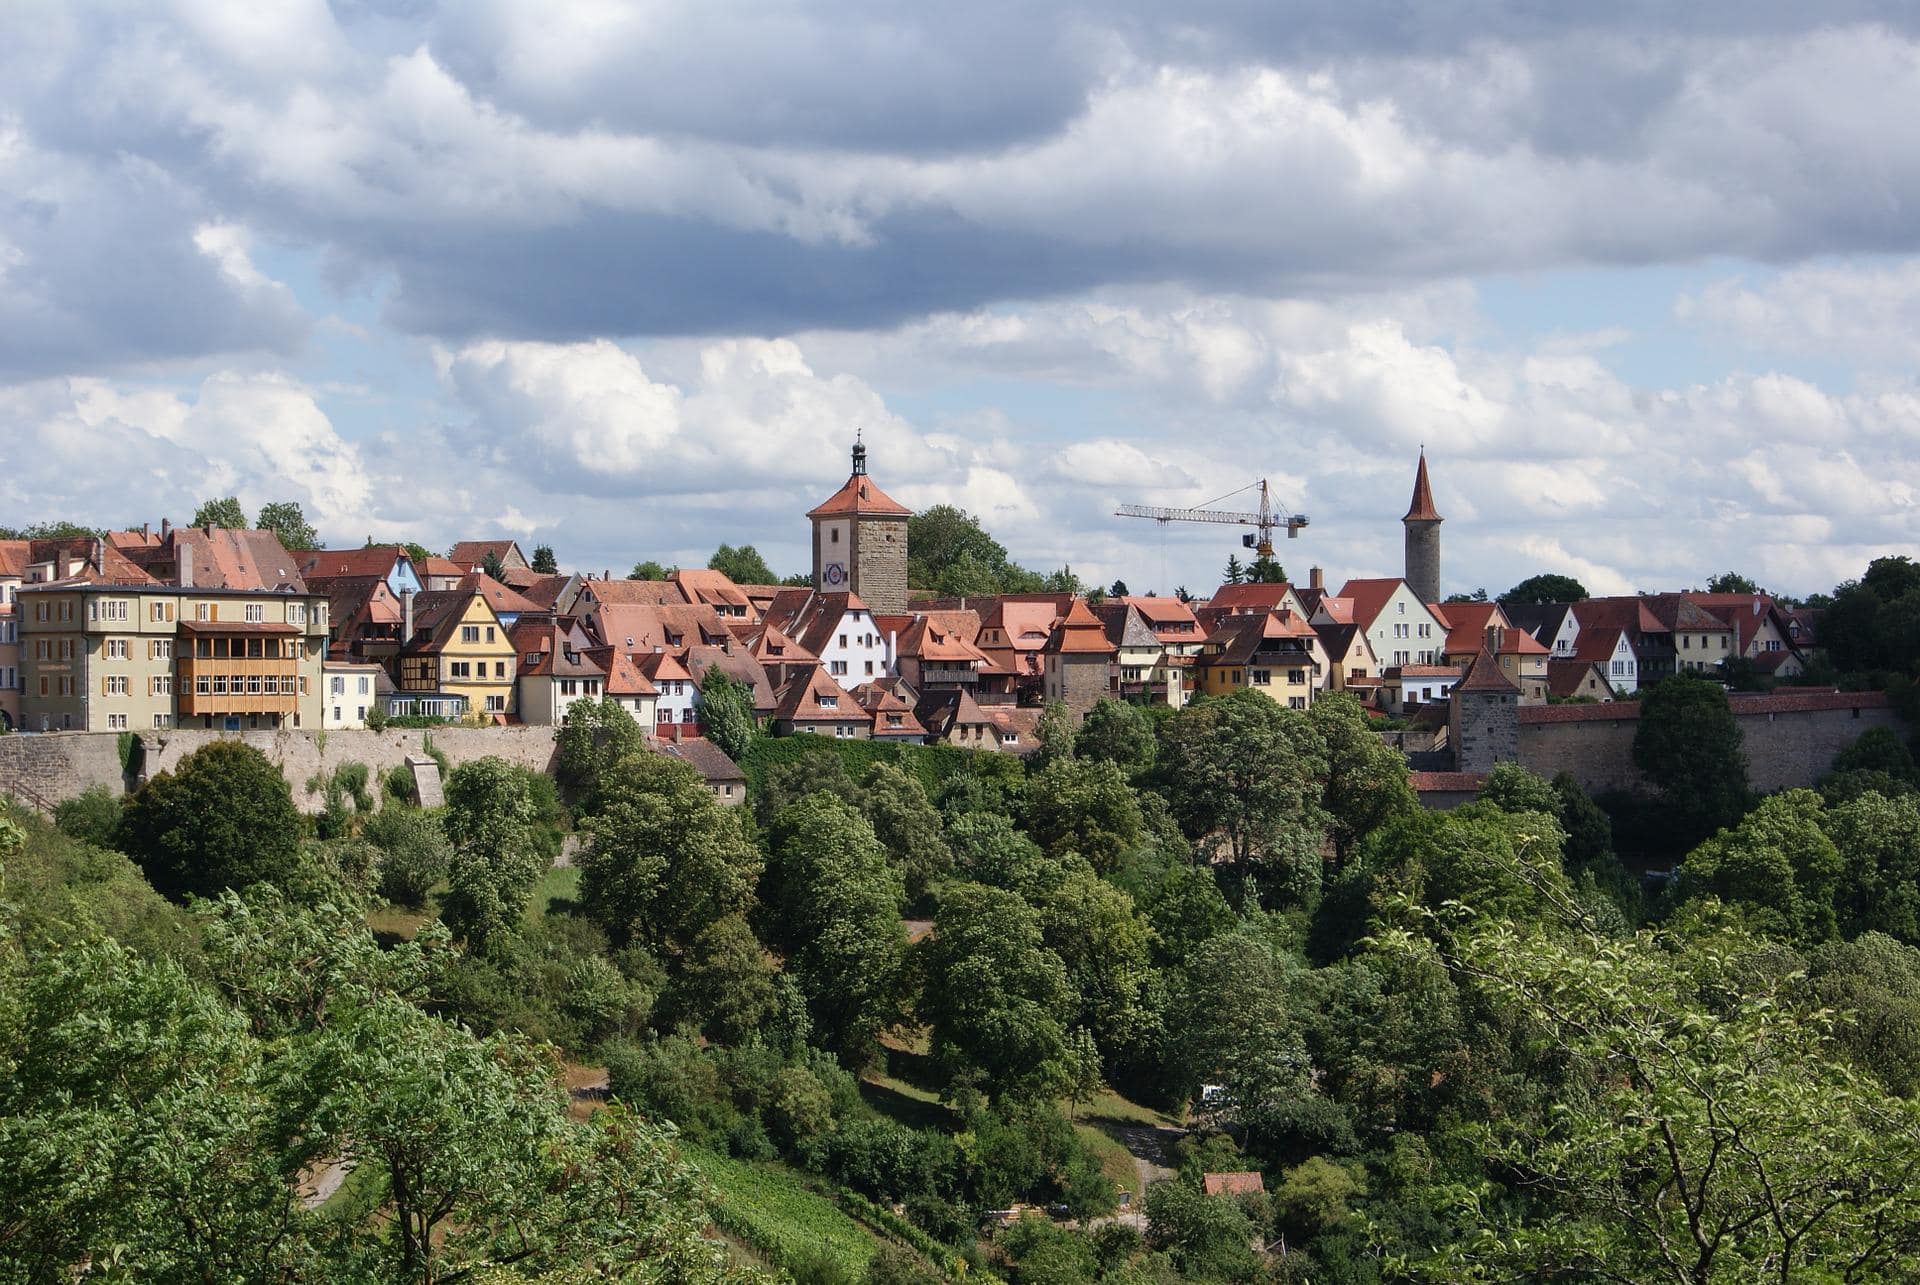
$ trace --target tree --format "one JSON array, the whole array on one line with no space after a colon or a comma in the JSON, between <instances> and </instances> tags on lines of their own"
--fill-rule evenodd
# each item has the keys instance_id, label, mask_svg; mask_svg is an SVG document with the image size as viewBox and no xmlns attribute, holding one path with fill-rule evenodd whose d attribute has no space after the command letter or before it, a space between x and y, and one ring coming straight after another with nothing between
<instances>
[{"instance_id":1,"label":"tree","mask_svg":"<svg viewBox=\"0 0 1920 1285\"><path fill-rule=\"evenodd\" d=\"M954 506L941 503L910 517L907 534L909 553L909 584L913 587L955 593L947 579L950 573L963 580L989 586L970 590L974 593L991 593L1008 587L1000 582L1010 566L1006 549L981 528L977 518Z\"/></svg>"},{"instance_id":2,"label":"tree","mask_svg":"<svg viewBox=\"0 0 1920 1285\"><path fill-rule=\"evenodd\" d=\"M118 831L118 846L136 861L156 889L174 900L211 895L229 887L242 888L263 880L284 886L296 875L301 822L286 779L261 752L237 741L219 741L188 754L175 770L150 779L126 804Z\"/></svg>"},{"instance_id":3,"label":"tree","mask_svg":"<svg viewBox=\"0 0 1920 1285\"><path fill-rule=\"evenodd\" d=\"M1543 572L1520 582L1499 597L1498 601L1504 604L1568 603L1584 601L1589 595L1585 587L1574 578L1561 574Z\"/></svg>"},{"instance_id":4,"label":"tree","mask_svg":"<svg viewBox=\"0 0 1920 1285\"><path fill-rule=\"evenodd\" d=\"M536 810L525 770L494 756L463 763L447 777L444 823L452 849L449 867L449 889L441 911L450 928L483 952L501 943L516 928L545 866L536 849L532 829Z\"/></svg>"},{"instance_id":5,"label":"tree","mask_svg":"<svg viewBox=\"0 0 1920 1285\"><path fill-rule=\"evenodd\" d=\"M29 524L24 527L0 527L0 539L15 540L53 540L83 538L104 538L106 530L63 520L53 520Z\"/></svg>"},{"instance_id":6,"label":"tree","mask_svg":"<svg viewBox=\"0 0 1920 1285\"><path fill-rule=\"evenodd\" d=\"M1449 595L1444 599L1444 604L1467 603L1483 603L1489 600L1486 588L1480 587L1469 593L1462 592Z\"/></svg>"},{"instance_id":7,"label":"tree","mask_svg":"<svg viewBox=\"0 0 1920 1285\"><path fill-rule=\"evenodd\" d=\"M1271 1145L1292 1103L1311 1094L1308 1059L1300 1028L1287 1009L1286 962L1270 944L1244 931L1215 937L1200 947L1188 965L1175 1002L1184 1018L1173 1058L1183 1095L1191 1096L1204 1083L1219 1083L1226 1092L1219 1109L1226 1119L1247 1129L1248 1144Z\"/></svg>"},{"instance_id":8,"label":"tree","mask_svg":"<svg viewBox=\"0 0 1920 1285\"><path fill-rule=\"evenodd\" d=\"M1086 760L1110 762L1131 780L1152 767L1157 747L1153 730L1146 717L1136 705L1103 697L1093 707L1073 737L1074 753Z\"/></svg>"},{"instance_id":9,"label":"tree","mask_svg":"<svg viewBox=\"0 0 1920 1285\"><path fill-rule=\"evenodd\" d=\"M749 543L735 548L723 542L708 561L708 568L722 573L737 584L763 585L776 583L778 579L754 546Z\"/></svg>"},{"instance_id":10,"label":"tree","mask_svg":"<svg viewBox=\"0 0 1920 1285\"><path fill-rule=\"evenodd\" d=\"M740 1044L764 1028L779 1011L778 970L742 915L732 914L708 923L691 942L662 1001L668 1018L694 1023L707 1038L730 1044Z\"/></svg>"},{"instance_id":11,"label":"tree","mask_svg":"<svg viewBox=\"0 0 1920 1285\"><path fill-rule=\"evenodd\" d=\"M751 744L754 728L753 699L751 689L732 678L716 664L710 665L701 683L700 719L705 736L735 763L744 759Z\"/></svg>"},{"instance_id":12,"label":"tree","mask_svg":"<svg viewBox=\"0 0 1920 1285\"><path fill-rule=\"evenodd\" d=\"M1326 692L1313 701L1307 718L1327 749L1327 775L1321 803L1328 818L1337 853L1343 858L1357 839L1395 815L1412 810L1419 804L1410 784L1405 758L1376 735L1358 701L1345 692Z\"/></svg>"},{"instance_id":13,"label":"tree","mask_svg":"<svg viewBox=\"0 0 1920 1285\"><path fill-rule=\"evenodd\" d=\"M1259 1260L1252 1247L1259 1233L1236 1202L1224 1196L1209 1196L1197 1187L1178 1180L1164 1180L1148 1185L1144 1202L1148 1244L1166 1253L1182 1279L1243 1281L1257 1279Z\"/></svg>"},{"instance_id":14,"label":"tree","mask_svg":"<svg viewBox=\"0 0 1920 1285\"><path fill-rule=\"evenodd\" d=\"M933 887L952 873L955 858L944 834L941 819L918 780L895 765L875 762L862 779L857 799L879 842L901 874L909 904L923 904Z\"/></svg>"},{"instance_id":15,"label":"tree","mask_svg":"<svg viewBox=\"0 0 1920 1285\"><path fill-rule=\"evenodd\" d=\"M506 573L504 563L498 551L490 548L484 555L479 567L482 574L496 581L502 580Z\"/></svg>"},{"instance_id":16,"label":"tree","mask_svg":"<svg viewBox=\"0 0 1920 1285\"><path fill-rule=\"evenodd\" d=\"M898 913L904 890L866 820L851 806L830 794L813 794L781 810L773 826L767 907L790 972L799 982L821 1044L857 1066L871 1056L878 1034L899 1021L906 939Z\"/></svg>"},{"instance_id":17,"label":"tree","mask_svg":"<svg viewBox=\"0 0 1920 1285\"><path fill-rule=\"evenodd\" d=\"M247 518L236 497L209 499L202 502L195 513L191 525L195 527L210 527L233 530L247 529Z\"/></svg>"},{"instance_id":18,"label":"tree","mask_svg":"<svg viewBox=\"0 0 1920 1285\"><path fill-rule=\"evenodd\" d=\"M1516 762L1500 762L1493 767L1479 797L1508 813L1535 812L1558 818L1561 798L1552 784L1531 772Z\"/></svg>"},{"instance_id":19,"label":"tree","mask_svg":"<svg viewBox=\"0 0 1920 1285\"><path fill-rule=\"evenodd\" d=\"M123 808L123 797L108 785L96 784L74 797L57 804L54 810L55 821L62 833L96 846L110 848L114 846Z\"/></svg>"},{"instance_id":20,"label":"tree","mask_svg":"<svg viewBox=\"0 0 1920 1285\"><path fill-rule=\"evenodd\" d=\"M1065 1023L1072 997L1063 961L1043 944L1039 917L1015 894L979 885L962 883L943 896L933 932L914 948L923 991L915 1013L932 1027L932 1052L950 1080L974 1070L991 1096L1050 1094L1063 1082L1067 1049Z\"/></svg>"},{"instance_id":21,"label":"tree","mask_svg":"<svg viewBox=\"0 0 1920 1285\"><path fill-rule=\"evenodd\" d=\"M1236 864L1281 860L1311 852L1316 859L1324 822L1320 807L1327 771L1327 749L1305 714L1285 709L1261 692L1241 691L1221 697L1201 698L1162 723L1158 776L1164 783L1169 803L1183 830L1208 852L1220 852Z\"/></svg>"},{"instance_id":22,"label":"tree","mask_svg":"<svg viewBox=\"0 0 1920 1285\"><path fill-rule=\"evenodd\" d=\"M1030 836L1054 857L1073 852L1085 858L1097 871L1111 871L1126 851L1142 840L1145 826L1138 803L1120 770L1111 762L1064 758L1049 763L1028 785L1024 822Z\"/></svg>"},{"instance_id":23,"label":"tree","mask_svg":"<svg viewBox=\"0 0 1920 1285\"><path fill-rule=\"evenodd\" d=\"M541 544L535 547L530 565L532 571L542 575L558 575L558 567L554 551L551 545Z\"/></svg>"},{"instance_id":24,"label":"tree","mask_svg":"<svg viewBox=\"0 0 1920 1285\"><path fill-rule=\"evenodd\" d=\"M393 903L417 908L425 905L431 889L446 877L451 863L451 848L438 815L419 808L389 805L364 820L361 835L381 852L377 875L380 894Z\"/></svg>"},{"instance_id":25,"label":"tree","mask_svg":"<svg viewBox=\"0 0 1920 1285\"><path fill-rule=\"evenodd\" d=\"M1170 967L1181 965L1204 943L1232 928L1238 919L1220 892L1210 868L1180 865L1170 868L1159 885L1142 905L1154 935L1153 945L1159 962Z\"/></svg>"},{"instance_id":26,"label":"tree","mask_svg":"<svg viewBox=\"0 0 1920 1285\"><path fill-rule=\"evenodd\" d=\"M647 738L630 711L608 696L597 702L580 700L569 703L556 739L556 775L561 783L583 800L583 811L592 812L598 808L598 797L614 767L636 753L645 751Z\"/></svg>"},{"instance_id":27,"label":"tree","mask_svg":"<svg viewBox=\"0 0 1920 1285\"><path fill-rule=\"evenodd\" d=\"M1092 1101L1104 1086L1102 1062L1098 1046L1091 1032L1086 1027L1076 1027L1068 1034L1063 1057L1062 1094L1068 1101L1070 1109Z\"/></svg>"},{"instance_id":28,"label":"tree","mask_svg":"<svg viewBox=\"0 0 1920 1285\"><path fill-rule=\"evenodd\" d=\"M316 549L320 547L318 533L305 517L300 504L295 501L283 501L265 504L261 509L256 524L257 528L272 531L284 548L291 552Z\"/></svg>"},{"instance_id":29,"label":"tree","mask_svg":"<svg viewBox=\"0 0 1920 1285\"><path fill-rule=\"evenodd\" d=\"M1074 997L1069 1020L1080 1029L1090 1031L1110 1061L1130 1052L1142 1052L1158 1033L1160 1019L1151 956L1151 931L1126 892L1097 877L1083 862L1071 862L1063 881L1038 904L1044 945L1061 959Z\"/></svg>"},{"instance_id":30,"label":"tree","mask_svg":"<svg viewBox=\"0 0 1920 1285\"><path fill-rule=\"evenodd\" d=\"M1245 570L1236 554L1230 554L1223 576L1224 583L1235 585L1244 583L1246 579Z\"/></svg>"},{"instance_id":31,"label":"tree","mask_svg":"<svg viewBox=\"0 0 1920 1285\"><path fill-rule=\"evenodd\" d=\"M1286 582L1287 577L1283 566L1269 556L1260 555L1246 568L1245 577L1247 583L1268 584L1277 584Z\"/></svg>"},{"instance_id":32,"label":"tree","mask_svg":"<svg viewBox=\"0 0 1920 1285\"><path fill-rule=\"evenodd\" d=\"M1843 863L1837 906L1840 932L1849 938L1870 930L1885 933L1910 944L1920 942L1920 801L1910 795L1893 799L1869 791L1826 811L1822 825L1833 841Z\"/></svg>"},{"instance_id":33,"label":"tree","mask_svg":"<svg viewBox=\"0 0 1920 1285\"><path fill-rule=\"evenodd\" d=\"M1707 592L1712 593L1747 594L1761 594L1765 592L1757 583L1747 576L1731 571L1711 577L1707 583Z\"/></svg>"},{"instance_id":34,"label":"tree","mask_svg":"<svg viewBox=\"0 0 1920 1285\"><path fill-rule=\"evenodd\" d=\"M1130 592L1124 580L1116 578L1108 588L1107 593L1108 598L1118 599L1128 597Z\"/></svg>"},{"instance_id":35,"label":"tree","mask_svg":"<svg viewBox=\"0 0 1920 1285\"><path fill-rule=\"evenodd\" d=\"M665 566L657 561L649 559L637 563L627 577L628 579L646 581L665 581L673 569Z\"/></svg>"},{"instance_id":36,"label":"tree","mask_svg":"<svg viewBox=\"0 0 1920 1285\"><path fill-rule=\"evenodd\" d=\"M1668 677L1643 695L1632 749L1634 764L1663 798L1684 841L1695 841L1736 822L1745 811L1749 796L1745 756L1741 748L1741 736L1723 692L1715 682L1682 673Z\"/></svg>"},{"instance_id":37,"label":"tree","mask_svg":"<svg viewBox=\"0 0 1920 1285\"><path fill-rule=\"evenodd\" d=\"M1643 933L1625 940L1602 937L1569 920L1553 927L1480 917L1451 926L1448 963L1465 985L1519 1014L1587 1092L1562 1095L1545 1120L1532 1112L1503 1113L1463 1133L1495 1176L1467 1194L1459 1217L1486 1233L1459 1238L1427 1267L1435 1278L1468 1281L1547 1279L1667 1280L1680 1285L1755 1279L1897 1279L1920 1271L1920 1193L1911 1181L1920 1142L1920 1105L1893 1097L1835 1053L1831 1016L1813 1005L1790 968L1766 969L1761 943L1730 927L1692 941ZM1397 930L1381 938L1388 950L1407 949L1414 941Z\"/></svg>"},{"instance_id":38,"label":"tree","mask_svg":"<svg viewBox=\"0 0 1920 1285\"><path fill-rule=\"evenodd\" d=\"M655 948L683 949L717 920L747 911L764 862L746 830L744 814L717 801L696 769L681 760L642 749L624 758L609 775L600 793L598 811L581 823L592 840L579 856L581 902L586 913L618 945L637 939Z\"/></svg>"}]
</instances>

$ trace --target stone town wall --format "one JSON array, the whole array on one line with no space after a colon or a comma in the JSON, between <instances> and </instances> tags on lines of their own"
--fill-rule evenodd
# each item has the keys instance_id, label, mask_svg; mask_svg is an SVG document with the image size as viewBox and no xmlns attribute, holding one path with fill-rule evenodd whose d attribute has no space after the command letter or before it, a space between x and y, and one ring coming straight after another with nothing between
<instances>
[{"instance_id":1,"label":"stone town wall","mask_svg":"<svg viewBox=\"0 0 1920 1285\"><path fill-rule=\"evenodd\" d=\"M1815 693L1729 698L1748 760L1750 782L1756 791L1767 792L1812 785L1829 770L1834 757L1872 727L1889 727L1904 736L1905 726L1879 693ZM1632 763L1631 753L1639 709L1634 703L1532 707L1520 711L1518 760L1532 772L1549 777L1566 770L1589 792L1647 789L1647 784Z\"/></svg>"},{"instance_id":2,"label":"stone town wall","mask_svg":"<svg viewBox=\"0 0 1920 1285\"><path fill-rule=\"evenodd\" d=\"M186 755L215 740L237 739L262 751L288 778L297 807L316 813L324 800L306 790L308 778L351 761L364 763L375 779L413 755L422 755L427 737L453 766L490 755L539 771L550 771L555 757L557 728L513 725L509 727L364 730L291 730L228 733L195 729L145 733L145 774L150 776L175 768ZM100 783L119 790L123 785L116 734L54 733L0 736L0 791L46 809Z\"/></svg>"},{"instance_id":3,"label":"stone town wall","mask_svg":"<svg viewBox=\"0 0 1920 1285\"><path fill-rule=\"evenodd\" d=\"M1500 761L1510 761L1520 757L1516 711L1519 703L1519 692L1454 691L1448 731L1458 770L1464 772L1484 772Z\"/></svg>"}]
</instances>

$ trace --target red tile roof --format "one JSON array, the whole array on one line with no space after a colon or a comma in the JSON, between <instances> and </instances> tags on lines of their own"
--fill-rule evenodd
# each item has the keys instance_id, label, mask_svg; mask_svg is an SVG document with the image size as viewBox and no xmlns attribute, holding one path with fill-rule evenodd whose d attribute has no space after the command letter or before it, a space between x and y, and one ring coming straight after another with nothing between
<instances>
[{"instance_id":1,"label":"red tile roof","mask_svg":"<svg viewBox=\"0 0 1920 1285\"><path fill-rule=\"evenodd\" d=\"M782 691L774 716L778 721L802 723L863 723L868 721L868 715L853 697L828 674L824 665L808 665L796 674ZM823 700L833 700L833 706L822 705Z\"/></svg>"},{"instance_id":2,"label":"red tile roof","mask_svg":"<svg viewBox=\"0 0 1920 1285\"><path fill-rule=\"evenodd\" d=\"M1264 1192L1263 1176L1258 1172L1242 1171L1243 1172L1203 1173L1203 1188L1206 1195L1211 1196L1226 1194L1253 1194Z\"/></svg>"},{"instance_id":3,"label":"red tile roof","mask_svg":"<svg viewBox=\"0 0 1920 1285\"><path fill-rule=\"evenodd\" d=\"M1108 638L1104 625L1091 611L1084 599L1076 597L1072 602L1065 617L1060 620L1047 644L1047 651L1065 654L1086 654L1113 655L1118 649Z\"/></svg>"},{"instance_id":4,"label":"red tile roof","mask_svg":"<svg viewBox=\"0 0 1920 1285\"><path fill-rule=\"evenodd\" d=\"M1518 693L1520 689L1502 670L1493 654L1483 647L1469 663L1465 673L1456 687L1455 691L1472 691L1502 693Z\"/></svg>"},{"instance_id":5,"label":"red tile roof","mask_svg":"<svg viewBox=\"0 0 1920 1285\"><path fill-rule=\"evenodd\" d=\"M686 602L706 605L752 616L757 614L748 595L723 572L710 569L679 569L670 573L668 579L680 588Z\"/></svg>"},{"instance_id":6,"label":"red tile roof","mask_svg":"<svg viewBox=\"0 0 1920 1285\"><path fill-rule=\"evenodd\" d=\"M332 550L308 550L295 555L302 575L309 581L336 578L385 577L390 574L397 559L406 556L405 550L398 546L369 546L364 548Z\"/></svg>"},{"instance_id":7,"label":"red tile roof","mask_svg":"<svg viewBox=\"0 0 1920 1285\"><path fill-rule=\"evenodd\" d=\"M607 696L642 696L659 694L653 684L639 669L632 657L616 648L603 646L592 650L590 654L606 670L607 676L604 691Z\"/></svg>"},{"instance_id":8,"label":"red tile roof","mask_svg":"<svg viewBox=\"0 0 1920 1285\"><path fill-rule=\"evenodd\" d=\"M0 577L17 578L24 577L30 550L30 542L26 540L0 540Z\"/></svg>"},{"instance_id":9,"label":"red tile roof","mask_svg":"<svg viewBox=\"0 0 1920 1285\"><path fill-rule=\"evenodd\" d=\"M1258 583L1224 584L1219 587L1206 605L1213 608L1224 608L1235 612L1266 610L1282 605L1292 591L1290 583Z\"/></svg>"},{"instance_id":10,"label":"red tile roof","mask_svg":"<svg viewBox=\"0 0 1920 1285\"><path fill-rule=\"evenodd\" d=\"M456 543L448 554L449 560L463 568L474 568L483 564L490 552L504 562L510 554L518 553L516 541L509 539L499 540L465 541Z\"/></svg>"},{"instance_id":11,"label":"red tile roof","mask_svg":"<svg viewBox=\"0 0 1920 1285\"><path fill-rule=\"evenodd\" d=\"M912 517L912 511L884 494L866 475L856 473L831 497L807 513L808 518L851 515Z\"/></svg>"},{"instance_id":12,"label":"red tile roof","mask_svg":"<svg viewBox=\"0 0 1920 1285\"><path fill-rule=\"evenodd\" d=\"M462 589L473 589L479 591L495 609L496 613L521 614L542 611L542 607L506 585L478 571L473 571L463 576L457 586Z\"/></svg>"},{"instance_id":13,"label":"red tile roof","mask_svg":"<svg viewBox=\"0 0 1920 1285\"><path fill-rule=\"evenodd\" d=\"M1439 522L1443 520L1435 507L1431 491L1426 460L1422 450L1420 457L1410 507L1402 521L1418 521Z\"/></svg>"},{"instance_id":14,"label":"red tile roof","mask_svg":"<svg viewBox=\"0 0 1920 1285\"><path fill-rule=\"evenodd\" d=\"M1349 580L1344 584L1338 596L1350 600L1353 605L1352 622L1364 629L1369 629L1398 588L1406 583L1402 578L1389 578L1361 579Z\"/></svg>"}]
</instances>

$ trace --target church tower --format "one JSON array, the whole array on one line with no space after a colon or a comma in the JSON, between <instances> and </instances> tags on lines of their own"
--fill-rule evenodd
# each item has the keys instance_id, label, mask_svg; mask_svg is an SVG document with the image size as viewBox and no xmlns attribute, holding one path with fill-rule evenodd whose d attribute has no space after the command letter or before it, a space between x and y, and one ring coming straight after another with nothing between
<instances>
[{"instance_id":1,"label":"church tower","mask_svg":"<svg viewBox=\"0 0 1920 1285\"><path fill-rule=\"evenodd\" d=\"M831 593L852 591L873 613L898 614L907 610L907 529L911 511L885 495L868 477L866 447L857 439L852 451L852 473L841 489L807 514L812 524L813 584L817 591Z\"/></svg>"},{"instance_id":2,"label":"church tower","mask_svg":"<svg viewBox=\"0 0 1920 1285\"><path fill-rule=\"evenodd\" d=\"M1405 534L1405 578L1412 591L1425 603L1440 602L1440 527L1443 520L1433 503L1426 462L1422 448L1410 507L1403 519Z\"/></svg>"}]
</instances>

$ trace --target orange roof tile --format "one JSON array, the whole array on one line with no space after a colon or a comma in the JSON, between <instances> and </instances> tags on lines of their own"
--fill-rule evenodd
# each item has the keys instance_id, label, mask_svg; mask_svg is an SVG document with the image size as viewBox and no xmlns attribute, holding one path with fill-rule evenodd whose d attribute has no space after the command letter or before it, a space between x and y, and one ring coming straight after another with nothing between
<instances>
[{"instance_id":1,"label":"orange roof tile","mask_svg":"<svg viewBox=\"0 0 1920 1285\"><path fill-rule=\"evenodd\" d=\"M808 518L853 515L912 517L912 511L889 498L864 474L854 473L834 495L807 513Z\"/></svg>"},{"instance_id":2,"label":"orange roof tile","mask_svg":"<svg viewBox=\"0 0 1920 1285\"><path fill-rule=\"evenodd\" d=\"M1420 457L1410 507L1402 521L1443 522L1435 507L1431 491L1426 460L1422 450Z\"/></svg>"}]
</instances>

